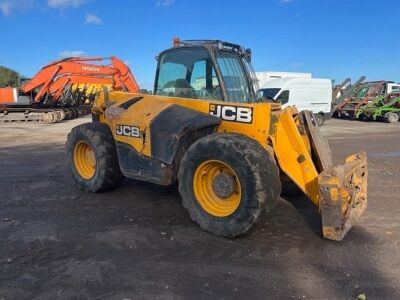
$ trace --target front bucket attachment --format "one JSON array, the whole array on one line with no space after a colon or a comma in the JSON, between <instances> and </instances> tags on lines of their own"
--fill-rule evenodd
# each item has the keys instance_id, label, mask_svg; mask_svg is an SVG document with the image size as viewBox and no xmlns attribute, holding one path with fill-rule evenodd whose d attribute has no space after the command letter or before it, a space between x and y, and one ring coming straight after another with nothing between
<instances>
[{"instance_id":1,"label":"front bucket attachment","mask_svg":"<svg viewBox=\"0 0 400 300\"><path fill-rule=\"evenodd\" d=\"M347 158L345 164L329 168L321 173L318 177L320 199L319 204L320 211L322 218L322 225L324 238L338 241L342 240L348 231L359 218L367 207L367 156L365 150Z\"/></svg>"}]
</instances>

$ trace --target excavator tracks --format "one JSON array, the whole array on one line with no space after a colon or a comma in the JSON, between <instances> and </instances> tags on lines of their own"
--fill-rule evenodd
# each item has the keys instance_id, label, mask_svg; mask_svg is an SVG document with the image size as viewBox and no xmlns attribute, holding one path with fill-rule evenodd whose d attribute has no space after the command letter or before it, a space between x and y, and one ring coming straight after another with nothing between
<instances>
[{"instance_id":1,"label":"excavator tracks","mask_svg":"<svg viewBox=\"0 0 400 300\"><path fill-rule=\"evenodd\" d=\"M65 120L73 119L91 113L91 105L83 105L72 107L58 107L40 106L18 105L7 105L5 106L0 106L0 123L11 123L13 122L18 123L23 122L42 123L47 124L56 123Z\"/></svg>"}]
</instances>

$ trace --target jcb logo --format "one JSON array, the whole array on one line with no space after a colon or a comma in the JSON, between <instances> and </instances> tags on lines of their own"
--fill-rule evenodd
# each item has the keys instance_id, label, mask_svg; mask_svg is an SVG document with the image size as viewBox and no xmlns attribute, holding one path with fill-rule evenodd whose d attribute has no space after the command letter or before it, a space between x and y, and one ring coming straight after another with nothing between
<instances>
[{"instance_id":1,"label":"jcb logo","mask_svg":"<svg viewBox=\"0 0 400 300\"><path fill-rule=\"evenodd\" d=\"M139 127L126 125L116 125L116 134L119 135L130 137L134 137L139 138L140 136L140 131Z\"/></svg>"},{"instance_id":2,"label":"jcb logo","mask_svg":"<svg viewBox=\"0 0 400 300\"><path fill-rule=\"evenodd\" d=\"M245 123L252 123L253 113L253 108L236 106L220 105L214 104L210 104L209 109L209 114L220 118L227 121L231 121Z\"/></svg>"}]
</instances>

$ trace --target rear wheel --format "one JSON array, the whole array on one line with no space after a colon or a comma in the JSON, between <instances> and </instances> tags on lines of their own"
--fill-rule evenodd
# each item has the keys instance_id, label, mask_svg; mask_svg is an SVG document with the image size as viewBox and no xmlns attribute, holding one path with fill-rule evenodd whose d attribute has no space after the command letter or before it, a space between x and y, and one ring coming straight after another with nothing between
<instances>
[{"instance_id":1,"label":"rear wheel","mask_svg":"<svg viewBox=\"0 0 400 300\"><path fill-rule=\"evenodd\" d=\"M68 136L66 144L67 149L68 163L72 176L77 186L83 190L91 192L103 192L114 188L122 181L123 176L120 170L116 148L110 129L107 125L100 123L88 123L74 127Z\"/></svg>"},{"instance_id":2,"label":"rear wheel","mask_svg":"<svg viewBox=\"0 0 400 300\"><path fill-rule=\"evenodd\" d=\"M385 114L385 120L389 123L395 123L399 121L399 115L396 113L393 112L389 112Z\"/></svg>"},{"instance_id":3,"label":"rear wheel","mask_svg":"<svg viewBox=\"0 0 400 300\"><path fill-rule=\"evenodd\" d=\"M199 224L201 228L218 236L233 237L244 233L249 230L256 221L264 209L271 210L279 198L281 187L278 168L272 156L257 142L245 136L238 134L213 134L197 141L188 149L181 162L179 173L179 189L184 207L188 210L192 219Z\"/></svg>"}]
</instances>

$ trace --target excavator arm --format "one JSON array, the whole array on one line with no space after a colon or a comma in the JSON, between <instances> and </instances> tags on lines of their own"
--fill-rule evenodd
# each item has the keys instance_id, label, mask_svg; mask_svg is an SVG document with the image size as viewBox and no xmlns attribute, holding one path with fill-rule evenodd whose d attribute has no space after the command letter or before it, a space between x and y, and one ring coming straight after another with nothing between
<instances>
[{"instance_id":1,"label":"excavator arm","mask_svg":"<svg viewBox=\"0 0 400 300\"><path fill-rule=\"evenodd\" d=\"M130 69L123 61L114 56L110 57L111 65L102 65L93 63L93 62L106 60L107 58L100 57L72 57L55 61L45 66L29 81L22 85L21 89L24 93L28 93L37 90L34 100L36 102L40 102L44 96L49 92L56 90L58 86L68 80L74 81L74 83L87 83L88 81L95 82L104 82L103 78L108 83L112 80L114 90L120 90L135 93L139 92L139 87ZM85 80L80 82L77 80ZM56 83L56 87L52 86ZM62 78L60 83L60 78Z\"/></svg>"}]
</instances>

